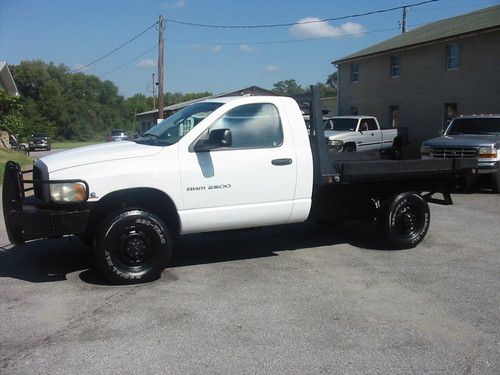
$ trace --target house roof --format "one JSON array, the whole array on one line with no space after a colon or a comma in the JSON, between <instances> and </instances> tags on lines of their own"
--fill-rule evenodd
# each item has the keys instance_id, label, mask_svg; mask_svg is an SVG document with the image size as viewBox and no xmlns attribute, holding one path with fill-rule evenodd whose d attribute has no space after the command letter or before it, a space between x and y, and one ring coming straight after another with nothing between
<instances>
[{"instance_id":1,"label":"house roof","mask_svg":"<svg viewBox=\"0 0 500 375\"><path fill-rule=\"evenodd\" d=\"M246 88L238 90L225 93L208 96L187 101L163 107L164 112L167 111L175 111L179 109L183 108L187 106L204 100L223 97L234 96L257 95L276 95L270 91L264 89L257 86L251 86ZM140 116L153 114L158 113L158 109L147 111L135 115Z\"/></svg>"},{"instance_id":2,"label":"house roof","mask_svg":"<svg viewBox=\"0 0 500 375\"><path fill-rule=\"evenodd\" d=\"M18 96L19 94L17 87L10 71L6 62L1 62L0 60L0 81L1 85L9 94L13 95Z\"/></svg>"},{"instance_id":3,"label":"house roof","mask_svg":"<svg viewBox=\"0 0 500 375\"><path fill-rule=\"evenodd\" d=\"M408 47L426 44L434 41L487 30L495 30L500 28L500 5L496 5L491 7L486 8L459 16L442 20L425 25L357 52L334 61L335 64L342 63L347 61Z\"/></svg>"}]
</instances>

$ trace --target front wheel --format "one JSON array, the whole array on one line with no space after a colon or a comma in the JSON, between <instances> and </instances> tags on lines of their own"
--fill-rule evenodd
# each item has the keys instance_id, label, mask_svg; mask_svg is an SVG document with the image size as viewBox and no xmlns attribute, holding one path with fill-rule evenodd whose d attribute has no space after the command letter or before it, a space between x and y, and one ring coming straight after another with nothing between
<instances>
[{"instance_id":1,"label":"front wheel","mask_svg":"<svg viewBox=\"0 0 500 375\"><path fill-rule=\"evenodd\" d=\"M350 143L349 143L345 145L344 144L342 151L345 152L356 152L356 146L354 144Z\"/></svg>"},{"instance_id":2,"label":"front wheel","mask_svg":"<svg viewBox=\"0 0 500 375\"><path fill-rule=\"evenodd\" d=\"M138 209L122 211L113 215L101 226L96 239L94 253L98 267L110 282L122 284L129 284L149 281L159 278L170 259L172 251L171 237L167 227L160 218L146 211Z\"/></svg>"},{"instance_id":3,"label":"front wheel","mask_svg":"<svg viewBox=\"0 0 500 375\"><path fill-rule=\"evenodd\" d=\"M421 196L415 193L405 192L391 198L385 201L380 208L381 212L377 219L379 227L383 235L391 247L397 249L403 249L412 248L418 245L424 238L428 230L430 222L430 213L428 204Z\"/></svg>"}]
</instances>

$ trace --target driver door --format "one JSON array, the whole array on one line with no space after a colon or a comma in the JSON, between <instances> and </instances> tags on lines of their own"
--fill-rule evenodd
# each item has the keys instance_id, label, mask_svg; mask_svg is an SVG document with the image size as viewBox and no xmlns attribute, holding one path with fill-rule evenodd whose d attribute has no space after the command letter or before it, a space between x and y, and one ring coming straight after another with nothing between
<instances>
[{"instance_id":1,"label":"driver door","mask_svg":"<svg viewBox=\"0 0 500 375\"><path fill-rule=\"evenodd\" d=\"M208 137L209 132L218 129L229 129L232 139L229 147L216 147L209 150L195 152L193 146L188 150L181 150L181 174L184 208L182 212L184 218L183 233L203 231L232 229L286 223L292 211L296 180L295 152L287 126L282 120L276 105L269 103L252 103L233 108L213 123L201 137Z\"/></svg>"}]
</instances>

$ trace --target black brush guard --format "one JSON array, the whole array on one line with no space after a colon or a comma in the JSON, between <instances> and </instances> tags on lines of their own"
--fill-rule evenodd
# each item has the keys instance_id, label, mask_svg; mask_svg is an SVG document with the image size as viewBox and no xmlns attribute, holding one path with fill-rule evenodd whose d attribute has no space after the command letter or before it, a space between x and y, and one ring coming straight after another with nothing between
<instances>
[{"instance_id":1,"label":"black brush guard","mask_svg":"<svg viewBox=\"0 0 500 375\"><path fill-rule=\"evenodd\" d=\"M41 180L33 181L24 179L24 175L33 171L22 171L18 163L8 161L5 168L2 195L3 211L8 237L12 244L18 245L30 240L41 238L54 238L72 234L82 234L86 232L87 224L90 211L85 203L69 203L61 204L45 202L34 196L26 196L27 192L31 191L34 187L27 187L28 184L72 183L77 182L85 185L87 194L85 202L88 198L88 184L81 180L61 180L45 181Z\"/></svg>"}]
</instances>

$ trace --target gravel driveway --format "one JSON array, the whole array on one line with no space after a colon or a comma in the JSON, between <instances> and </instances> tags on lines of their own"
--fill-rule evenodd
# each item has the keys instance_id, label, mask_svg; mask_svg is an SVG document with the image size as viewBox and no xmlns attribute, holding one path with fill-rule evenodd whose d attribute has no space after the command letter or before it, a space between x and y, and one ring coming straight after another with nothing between
<instances>
[{"instance_id":1,"label":"gravel driveway","mask_svg":"<svg viewBox=\"0 0 500 375\"><path fill-rule=\"evenodd\" d=\"M431 206L431 227L427 238L414 250L386 251L377 235L376 226L351 222L325 233L311 224L281 226L235 233L187 236L177 243L174 266L164 272L160 281L138 286L107 286L94 269L90 251L74 238L36 242L15 248L8 245L2 218L0 225L0 240L4 246L0 253L0 374L80 374L113 373L119 374L208 373L306 373L375 374L404 373L499 374L500 280L500 194L454 195L454 206Z\"/></svg>"}]
</instances>

